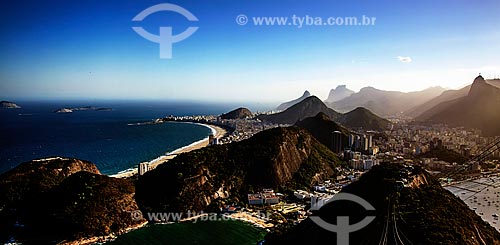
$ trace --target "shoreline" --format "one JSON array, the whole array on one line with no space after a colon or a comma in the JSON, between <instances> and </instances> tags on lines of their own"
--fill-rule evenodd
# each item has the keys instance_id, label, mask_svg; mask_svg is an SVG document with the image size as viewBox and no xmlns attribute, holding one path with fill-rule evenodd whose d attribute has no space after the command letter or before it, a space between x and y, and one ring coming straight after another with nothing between
<instances>
[{"instance_id":1,"label":"shoreline","mask_svg":"<svg viewBox=\"0 0 500 245\"><path fill-rule=\"evenodd\" d=\"M148 162L149 168L150 170L155 168L160 165L172 159L177 155L183 153L189 152L195 150L208 146L208 141L209 137L208 136L202 139L191 143L191 144L183 146L172 151L167 153L166 155L162 155ZM227 134L227 130L223 128L218 126L201 123L189 122L179 122L182 123L186 123L195 124L209 128L217 139ZM118 178L124 178L131 177L138 174L137 167L133 167L108 176Z\"/></svg>"}]
</instances>

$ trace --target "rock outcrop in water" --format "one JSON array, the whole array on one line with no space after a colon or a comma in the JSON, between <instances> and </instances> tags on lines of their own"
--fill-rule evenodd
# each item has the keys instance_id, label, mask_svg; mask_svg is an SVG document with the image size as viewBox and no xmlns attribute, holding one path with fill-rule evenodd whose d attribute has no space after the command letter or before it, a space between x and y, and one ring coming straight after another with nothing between
<instances>
[{"instance_id":1,"label":"rock outcrop in water","mask_svg":"<svg viewBox=\"0 0 500 245\"><path fill-rule=\"evenodd\" d=\"M1 101L0 104L0 108L7 109L17 109L21 108L20 106L12 102L6 101Z\"/></svg>"}]
</instances>

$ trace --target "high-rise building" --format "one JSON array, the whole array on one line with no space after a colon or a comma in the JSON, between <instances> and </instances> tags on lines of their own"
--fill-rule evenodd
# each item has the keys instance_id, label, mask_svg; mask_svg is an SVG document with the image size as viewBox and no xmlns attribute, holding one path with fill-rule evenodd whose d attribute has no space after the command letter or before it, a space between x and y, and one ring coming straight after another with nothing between
<instances>
[{"instance_id":1,"label":"high-rise building","mask_svg":"<svg viewBox=\"0 0 500 245\"><path fill-rule=\"evenodd\" d=\"M139 176L141 176L149 170L149 166L148 162L141 162L138 166L138 172Z\"/></svg>"},{"instance_id":2,"label":"high-rise building","mask_svg":"<svg viewBox=\"0 0 500 245\"><path fill-rule=\"evenodd\" d=\"M348 138L348 148L353 149L354 146L355 148L355 137L357 137L353 134L350 134Z\"/></svg>"},{"instance_id":3,"label":"high-rise building","mask_svg":"<svg viewBox=\"0 0 500 245\"><path fill-rule=\"evenodd\" d=\"M361 146L361 150L364 151L368 151L369 146L369 142L367 136L365 135L362 136Z\"/></svg>"},{"instance_id":4,"label":"high-rise building","mask_svg":"<svg viewBox=\"0 0 500 245\"><path fill-rule=\"evenodd\" d=\"M342 150L342 133L339 131L336 131L332 132L332 150L336 153L340 153Z\"/></svg>"}]
</instances>

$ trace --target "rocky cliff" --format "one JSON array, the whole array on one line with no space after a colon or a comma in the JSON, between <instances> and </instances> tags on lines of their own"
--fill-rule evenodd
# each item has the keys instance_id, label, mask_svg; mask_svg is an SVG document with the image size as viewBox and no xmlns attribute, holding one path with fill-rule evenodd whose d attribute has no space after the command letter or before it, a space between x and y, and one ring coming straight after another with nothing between
<instances>
[{"instance_id":1,"label":"rocky cliff","mask_svg":"<svg viewBox=\"0 0 500 245\"><path fill-rule=\"evenodd\" d=\"M24 163L0 176L0 241L5 242L13 240L25 244L40 244L66 242L98 236L104 236L121 232L144 221L140 219L133 220L131 214L135 210L139 210L134 198L135 186L131 180L111 178L100 174L96 166L90 162L71 158L54 157L54 158L34 160Z\"/></svg>"},{"instance_id":2,"label":"rocky cliff","mask_svg":"<svg viewBox=\"0 0 500 245\"><path fill-rule=\"evenodd\" d=\"M21 108L20 106L12 102L6 101L1 101L0 104L0 108L9 109L17 109Z\"/></svg>"}]
</instances>

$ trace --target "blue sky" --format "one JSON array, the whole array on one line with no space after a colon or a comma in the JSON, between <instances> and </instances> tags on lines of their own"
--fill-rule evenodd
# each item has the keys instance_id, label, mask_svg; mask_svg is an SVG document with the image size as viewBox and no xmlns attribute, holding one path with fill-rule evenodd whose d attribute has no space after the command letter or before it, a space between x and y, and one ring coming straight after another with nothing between
<instances>
[{"instance_id":1,"label":"blue sky","mask_svg":"<svg viewBox=\"0 0 500 245\"><path fill-rule=\"evenodd\" d=\"M21 1L3 3L0 18L0 99L156 99L226 101L250 101L273 102L291 99L300 95L307 89L324 100L330 89L342 83L355 91L367 85L386 90L413 91L439 85L450 89L468 85L480 71L487 77L500 76L500 32L500 1L445 0L441 1L285 1L275 2L255 0L247 1L84 1ZM172 12L159 12L151 15L139 24L152 33L158 33L159 26L172 26L174 33L179 33L190 26L199 26L198 31L184 41L173 44L173 59L159 59L159 46L137 35L130 27L138 25L130 20L148 6L166 2L176 4L188 10L198 18L199 22L190 22L180 15ZM320 17L367 16L376 17L375 26L253 26L252 17L291 17L291 15ZM250 22L242 27L234 21L239 14L247 15ZM411 62L400 62L399 56L411 58Z\"/></svg>"}]
</instances>

